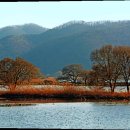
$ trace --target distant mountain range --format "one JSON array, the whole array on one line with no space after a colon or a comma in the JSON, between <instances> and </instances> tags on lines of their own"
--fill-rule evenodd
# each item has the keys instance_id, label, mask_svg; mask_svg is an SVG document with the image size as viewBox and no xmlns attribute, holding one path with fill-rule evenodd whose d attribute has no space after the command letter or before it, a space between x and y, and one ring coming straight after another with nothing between
<instances>
[{"instance_id":1,"label":"distant mountain range","mask_svg":"<svg viewBox=\"0 0 130 130\"><path fill-rule=\"evenodd\" d=\"M19 25L9 26L1 28L0 29L0 38L1 38L11 35L15 35L30 34L37 34L42 33L48 30L47 28L44 28L36 24L31 23L29 24Z\"/></svg>"},{"instance_id":2,"label":"distant mountain range","mask_svg":"<svg viewBox=\"0 0 130 130\"><path fill-rule=\"evenodd\" d=\"M101 46L106 44L121 45L130 45L130 21L118 21L114 22L110 21L92 22L76 21L72 21L56 27L51 29L45 28L42 27L35 24L27 24L19 26L11 26L5 27L0 29L0 58L9 57L14 57L18 56L22 57L31 62L37 66L41 69L43 73L48 74L54 74L58 71L62 69L65 65L72 64L81 64L86 68L90 68L91 66L90 58L90 54L93 49L101 47Z\"/></svg>"}]
</instances>

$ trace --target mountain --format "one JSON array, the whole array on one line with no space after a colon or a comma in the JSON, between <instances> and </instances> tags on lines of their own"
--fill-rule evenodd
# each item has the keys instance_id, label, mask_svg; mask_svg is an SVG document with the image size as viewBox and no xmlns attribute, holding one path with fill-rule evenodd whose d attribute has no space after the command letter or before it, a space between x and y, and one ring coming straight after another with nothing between
<instances>
[{"instance_id":1,"label":"mountain","mask_svg":"<svg viewBox=\"0 0 130 130\"><path fill-rule=\"evenodd\" d=\"M39 34L48 30L47 28L44 28L36 24L31 23L29 24L19 25L9 26L1 28L0 29L0 39L10 35L15 35L30 34Z\"/></svg>"},{"instance_id":2,"label":"mountain","mask_svg":"<svg viewBox=\"0 0 130 130\"><path fill-rule=\"evenodd\" d=\"M1 53L0 58L4 58L5 56L8 57L16 57L22 55L24 52L24 54L29 51L37 45L38 45L36 41L36 44L32 44L38 39L36 39L36 35L46 32L49 29L45 28L44 28L38 25L30 23L31 24L18 25L12 26L8 26L0 29L0 51ZM33 39L33 35L35 34L35 39ZM31 37L31 40L28 39Z\"/></svg>"},{"instance_id":3,"label":"mountain","mask_svg":"<svg viewBox=\"0 0 130 130\"><path fill-rule=\"evenodd\" d=\"M130 21L114 21L116 22L108 21L91 22L77 21L73 21L69 22L51 29L46 30L46 31L39 34L32 34L8 36L1 39L0 40L0 58L2 58L6 56L12 56L10 57L20 56L31 62L37 66L46 74L53 74L60 70L66 65L75 63L80 64L81 64L86 68L90 68L91 66L90 56L91 52L93 49L101 47L103 45L109 44L118 45L130 45Z\"/></svg>"}]
</instances>

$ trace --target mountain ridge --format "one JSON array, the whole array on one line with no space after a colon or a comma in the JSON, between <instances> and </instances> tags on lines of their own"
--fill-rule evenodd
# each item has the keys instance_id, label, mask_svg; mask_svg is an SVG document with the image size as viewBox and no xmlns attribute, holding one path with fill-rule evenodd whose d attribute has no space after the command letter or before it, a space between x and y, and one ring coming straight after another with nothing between
<instances>
[{"instance_id":1,"label":"mountain ridge","mask_svg":"<svg viewBox=\"0 0 130 130\"><path fill-rule=\"evenodd\" d=\"M91 68L90 54L92 50L100 47L103 45L109 44L116 45L130 45L130 20L126 20L124 21L113 21L115 22L107 21L101 21L90 23L83 21L73 22L69 22L48 30L39 34L27 34L16 36L16 35L5 37L3 38L5 39L0 39L0 51L1 53L0 58L2 58L6 56L14 57L19 56L31 62L37 66L41 69L43 73L48 74L53 74L60 70L66 65L75 63L76 64L81 64L86 68ZM14 52L17 50L19 52Z\"/></svg>"},{"instance_id":2,"label":"mountain ridge","mask_svg":"<svg viewBox=\"0 0 130 130\"><path fill-rule=\"evenodd\" d=\"M48 28L45 28L39 25L32 23L27 23L29 24L17 25L13 25L7 26L0 28L0 39L10 35L16 35L31 34L39 34L48 30Z\"/></svg>"}]
</instances>

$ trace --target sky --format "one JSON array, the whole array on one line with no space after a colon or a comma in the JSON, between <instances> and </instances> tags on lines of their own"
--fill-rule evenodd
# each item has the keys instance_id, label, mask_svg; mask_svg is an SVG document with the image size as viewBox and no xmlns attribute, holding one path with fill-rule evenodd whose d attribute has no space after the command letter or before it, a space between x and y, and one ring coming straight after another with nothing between
<instances>
[{"instance_id":1,"label":"sky","mask_svg":"<svg viewBox=\"0 0 130 130\"><path fill-rule=\"evenodd\" d=\"M20 25L28 23L34 23L43 26L43 27L52 28L54 27L70 21L77 20L82 20L88 22L93 21L112 20L114 21L119 20L130 20L130 1L81 1L83 2L77 1L70 1L64 1L60 2L0 2L0 28L3 27L11 25Z\"/></svg>"}]
</instances>

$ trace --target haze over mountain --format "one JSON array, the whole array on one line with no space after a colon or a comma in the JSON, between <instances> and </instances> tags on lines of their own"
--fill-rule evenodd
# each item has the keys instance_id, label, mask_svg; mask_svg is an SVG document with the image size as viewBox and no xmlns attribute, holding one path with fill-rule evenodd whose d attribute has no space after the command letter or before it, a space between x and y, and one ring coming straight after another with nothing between
<instances>
[{"instance_id":1,"label":"haze over mountain","mask_svg":"<svg viewBox=\"0 0 130 130\"><path fill-rule=\"evenodd\" d=\"M31 41L27 42L27 38L30 33L30 35L34 34L37 35L35 34L40 34L48 30L48 29L32 23L29 24L19 25L9 26L1 28L0 29L0 49L1 55L0 57L3 58L6 56L9 57L14 57L19 56L24 53L25 53L30 50L34 47L35 47L36 43L34 46Z\"/></svg>"},{"instance_id":2,"label":"haze over mountain","mask_svg":"<svg viewBox=\"0 0 130 130\"><path fill-rule=\"evenodd\" d=\"M31 24L17 25L12 26L8 26L1 28L0 29L0 38L1 38L11 35L15 35L30 34L38 34L46 31L48 29L43 27L42 27L36 24L30 23Z\"/></svg>"},{"instance_id":3,"label":"haze over mountain","mask_svg":"<svg viewBox=\"0 0 130 130\"><path fill-rule=\"evenodd\" d=\"M92 22L76 21L72 21L70 22L69 22L54 28L46 30L42 32L35 34L13 35L9 35L0 39L0 58L9 57L14 57L18 56L22 57L31 62L37 66L46 74L53 74L58 71L62 69L65 65L72 64L74 63L81 64L86 68L90 68L91 64L90 59L90 54L93 49L101 47L101 46L106 44L121 45L130 45L130 21L118 21L114 22L106 21Z\"/></svg>"}]
</instances>

